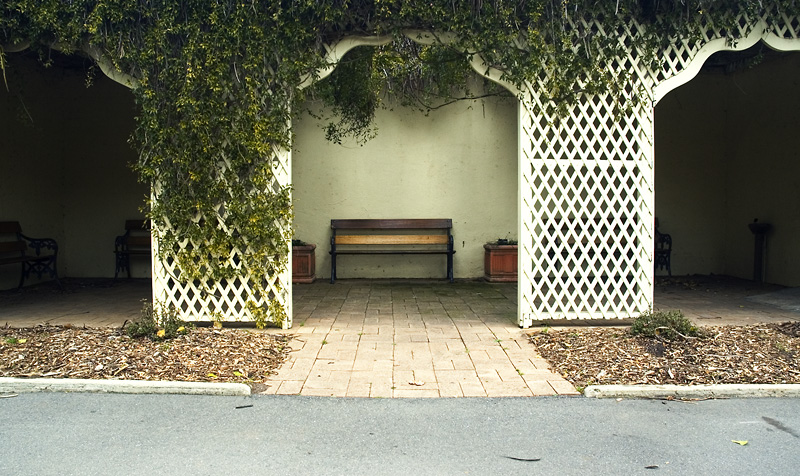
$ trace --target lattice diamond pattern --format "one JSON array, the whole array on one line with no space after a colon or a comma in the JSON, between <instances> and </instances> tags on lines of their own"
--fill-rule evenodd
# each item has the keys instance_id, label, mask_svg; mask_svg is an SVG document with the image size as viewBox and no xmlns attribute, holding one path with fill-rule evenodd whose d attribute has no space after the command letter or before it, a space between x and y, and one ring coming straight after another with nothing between
<instances>
[{"instance_id":1,"label":"lattice diamond pattern","mask_svg":"<svg viewBox=\"0 0 800 476\"><path fill-rule=\"evenodd\" d=\"M609 96L582 97L566 118L547 120L536 107L535 86L529 86L530 101L524 101L520 109L521 163L522 223L520 289L520 325L529 326L534 319L592 319L632 316L650 307L652 292L652 272L649 244L652 240L652 182L651 137L647 134L648 116L642 108L617 116L613 113L616 106Z\"/></svg>"},{"instance_id":2,"label":"lattice diamond pattern","mask_svg":"<svg viewBox=\"0 0 800 476\"><path fill-rule=\"evenodd\" d=\"M686 70L704 46L725 33L710 24L699 39L677 41L664 51L660 67L653 71L640 61L637 37L642 31L639 25L630 24L615 33L628 50L627 58L617 58L602 66L619 77L628 74L627 104L614 104L609 96L582 97L565 118L546 117L544 100L537 92L544 90L542 77L526 86L520 105L519 124L520 150L520 229L519 324L524 327L530 326L533 320L619 318L635 316L651 307L653 292L653 131L654 109L651 105L632 102L632 91L641 91L652 100L656 85ZM799 18L784 16L762 35L771 34L784 39L798 39L800 34ZM737 38L746 38L768 24L765 18L753 19L742 16L733 22ZM602 25L583 23L582 28L608 34Z\"/></svg>"},{"instance_id":3,"label":"lattice diamond pattern","mask_svg":"<svg viewBox=\"0 0 800 476\"><path fill-rule=\"evenodd\" d=\"M209 283L193 282L187 283L179 281L180 273L172 259L162 261L157 259L157 230L154 230L153 269L153 299L175 307L180 313L182 318L189 321L208 321L220 318L225 321L252 321L256 319L246 307L249 300L263 306L268 300L278 300L286 310L287 318L283 325L285 329L292 325L291 260L283 273L269 276L264 286L267 295L260 295L251 279L236 279ZM291 151L277 150L273 160L274 179L271 185L275 191L291 182ZM230 257L231 263L238 263L237 256L241 250L232 250ZM186 240L180 245L184 248L193 245Z\"/></svg>"}]
</instances>

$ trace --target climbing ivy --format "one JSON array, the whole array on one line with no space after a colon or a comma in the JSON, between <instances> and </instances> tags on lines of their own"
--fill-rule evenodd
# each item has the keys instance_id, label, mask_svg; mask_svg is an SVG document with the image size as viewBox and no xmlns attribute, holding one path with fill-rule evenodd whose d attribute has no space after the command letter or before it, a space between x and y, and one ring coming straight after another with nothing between
<instances>
[{"instance_id":1,"label":"climbing ivy","mask_svg":"<svg viewBox=\"0 0 800 476\"><path fill-rule=\"evenodd\" d=\"M390 0L2 0L0 14L0 67L10 59L4 52L29 44L46 62L51 48L78 53L93 44L116 68L138 81L134 91L140 110L133 140L140 153L135 167L141 179L154 190L146 210L159 234L159 257L177 263L177 279L205 284L249 276L256 290L249 305L261 325L286 315L264 286L267 278L285 268L291 220L290 188L273 184L275 153L291 147L290 112L305 96L299 85L323 66L324 46L348 35L391 35L396 45L373 52L353 52L352 61L343 71L358 79L318 91L351 125L329 135L334 141L342 132L369 135L378 92L388 87L417 98L442 97L442 92L462 88L464 64L451 61L457 55L480 54L488 65L502 70L506 81L519 86L535 78L541 78L547 113L557 113L582 95L603 92L622 94L628 79L600 67L632 46L619 42L618 30L635 22L644 28L636 42L643 59L656 64L664 47L677 39L697 37L709 21L726 28L730 40L735 42L734 13L743 12L754 17L766 8L775 13L798 13L798 0L488 0L415 2ZM411 46L400 34L409 29L451 34L456 39L445 48ZM586 27L595 19L603 28ZM262 298L269 300L263 308L255 305Z\"/></svg>"}]
</instances>

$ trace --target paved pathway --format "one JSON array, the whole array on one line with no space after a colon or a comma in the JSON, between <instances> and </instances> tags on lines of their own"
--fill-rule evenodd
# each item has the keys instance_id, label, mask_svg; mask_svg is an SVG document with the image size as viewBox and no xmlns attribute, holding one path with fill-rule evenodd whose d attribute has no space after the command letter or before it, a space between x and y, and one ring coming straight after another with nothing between
<instances>
[{"instance_id":1,"label":"paved pathway","mask_svg":"<svg viewBox=\"0 0 800 476\"><path fill-rule=\"evenodd\" d=\"M654 299L656 308L665 310L678 309L687 317L700 325L710 326L731 325L753 325L762 323L781 322L792 320L800 320L800 312L785 309L766 303L779 301L773 297L776 293L787 295L787 302L794 296L795 309L800 308L800 302L797 298L797 288L790 288L724 276L709 275L692 276L671 278L664 277L657 280Z\"/></svg>"},{"instance_id":2,"label":"paved pathway","mask_svg":"<svg viewBox=\"0 0 800 476\"><path fill-rule=\"evenodd\" d=\"M371 397L439 397L569 395L578 393L569 383L549 370L546 362L539 357L516 322L516 285L466 281L449 284L441 281L399 280L339 280L334 286L322 280L311 285L294 285L293 351L287 363L271 379L266 393ZM43 323L114 327L139 316L143 299L149 299L150 285L148 280L66 280L67 293L47 283L26 288L23 292L0 291L0 324L21 327ZM679 309L701 325L744 324L800 320L800 313L753 301L750 296L773 292L782 288L723 277L660 279L655 291L655 305L661 309Z\"/></svg>"},{"instance_id":3,"label":"paved pathway","mask_svg":"<svg viewBox=\"0 0 800 476\"><path fill-rule=\"evenodd\" d=\"M550 371L547 363L532 348L525 333L516 325L516 285L475 282L448 283L420 281L340 281L335 284L317 283L307 286L295 286L294 332L298 335L292 342L293 351L289 360L274 377L267 382L271 386L267 393L359 397L445 397L577 395L575 388L560 376Z\"/></svg>"}]
</instances>

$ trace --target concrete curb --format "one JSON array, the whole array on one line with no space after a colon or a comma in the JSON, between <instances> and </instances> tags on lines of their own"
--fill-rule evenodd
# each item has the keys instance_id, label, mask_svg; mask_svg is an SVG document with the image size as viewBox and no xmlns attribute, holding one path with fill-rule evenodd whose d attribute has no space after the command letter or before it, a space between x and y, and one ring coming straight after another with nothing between
<instances>
[{"instance_id":1,"label":"concrete curb","mask_svg":"<svg viewBox=\"0 0 800 476\"><path fill-rule=\"evenodd\" d=\"M800 398L800 384L722 384L718 385L700 385L692 386L670 385L609 385L589 386L584 389L584 396L594 398L666 398L670 397L677 398L758 398L783 397Z\"/></svg>"},{"instance_id":2,"label":"concrete curb","mask_svg":"<svg viewBox=\"0 0 800 476\"><path fill-rule=\"evenodd\" d=\"M78 379L16 378L6 377L0 377L0 393L62 392L113 393L140 394L177 394L200 395L235 396L247 396L251 395L250 387L244 384L232 383L187 382L173 381L112 380Z\"/></svg>"}]
</instances>

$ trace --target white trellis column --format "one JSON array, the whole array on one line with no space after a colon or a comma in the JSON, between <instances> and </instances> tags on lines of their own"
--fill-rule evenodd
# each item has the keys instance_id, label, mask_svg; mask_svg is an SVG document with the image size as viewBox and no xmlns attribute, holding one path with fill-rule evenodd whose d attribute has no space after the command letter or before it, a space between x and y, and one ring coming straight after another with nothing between
<instances>
[{"instance_id":1,"label":"white trellis column","mask_svg":"<svg viewBox=\"0 0 800 476\"><path fill-rule=\"evenodd\" d=\"M520 222L519 275L519 325L529 327L534 320L559 319L601 319L629 317L645 311L652 306L653 271L652 260L653 212L652 107L633 107L629 112L617 112L618 105L610 95L584 96L561 118L547 117L534 85L529 85L519 106Z\"/></svg>"},{"instance_id":2,"label":"white trellis column","mask_svg":"<svg viewBox=\"0 0 800 476\"><path fill-rule=\"evenodd\" d=\"M654 123L654 105L670 91L691 80L711 54L724 50L744 50L761 41L775 50L800 51L800 17L779 12L773 6L765 8L760 18L736 17L735 42L727 41L724 32L711 23L699 37L675 42L662 52L660 65L653 69L641 62L638 37L642 31L640 24L627 24L614 31L605 31L600 23L581 27L616 37L627 49L627 55L604 65L611 73L627 77L627 94L618 105L605 95L581 97L564 118L550 118L541 113L545 108L537 92L544 90L541 80L530 83L522 93L519 111L519 190L520 196L519 299L519 325L529 327L534 320L614 318L631 317L647 310L653 303ZM641 104L632 100L631 91L639 91L645 99Z\"/></svg>"},{"instance_id":3,"label":"white trellis column","mask_svg":"<svg viewBox=\"0 0 800 476\"><path fill-rule=\"evenodd\" d=\"M269 301L277 301L286 311L286 319L281 323L284 329L290 328L292 323L291 243L287 243L289 251L287 267L281 272L267 277L267 282L263 285L266 295L260 295L256 292L255 285L250 276L204 283L198 282L185 282L179 279L180 273L173 259L162 260L158 258L158 230L154 228L152 253L153 301L173 307L180 312L182 319L190 321L207 321L220 320L228 322L247 321L256 321L247 305L249 301L262 308ZM272 158L273 172L273 180L269 187L276 193L291 184L291 150L276 149ZM202 243L191 243L187 240L181 243L181 247L202 246ZM235 256L239 254L239 250L231 250L231 261L236 262ZM284 226L291 227L290 223L283 225L276 222L276 226Z\"/></svg>"}]
</instances>

